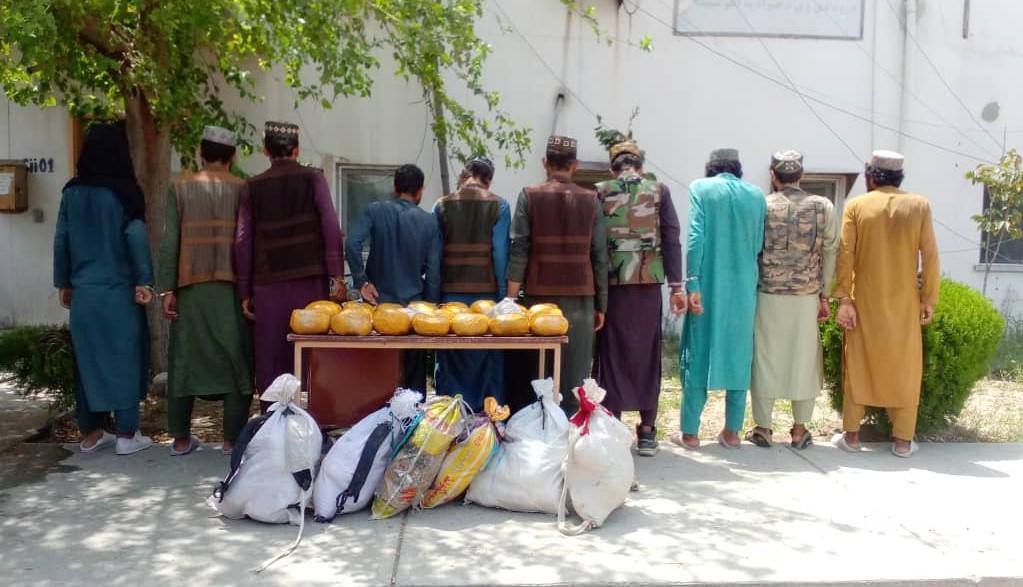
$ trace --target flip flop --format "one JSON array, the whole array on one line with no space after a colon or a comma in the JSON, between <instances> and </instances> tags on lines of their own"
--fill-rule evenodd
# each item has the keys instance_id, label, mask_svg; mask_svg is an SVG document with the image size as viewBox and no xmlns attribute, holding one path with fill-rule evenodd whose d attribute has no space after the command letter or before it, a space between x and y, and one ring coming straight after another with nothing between
<instances>
[{"instance_id":1,"label":"flip flop","mask_svg":"<svg viewBox=\"0 0 1023 587\"><path fill-rule=\"evenodd\" d=\"M862 446L858 446L854 447L848 444L843 433L837 433L832 439L832 443L839 448L844 451L850 453L856 453L862 451Z\"/></svg>"},{"instance_id":2,"label":"flip flop","mask_svg":"<svg viewBox=\"0 0 1023 587\"><path fill-rule=\"evenodd\" d=\"M773 444L769 435L773 435L773 430L767 429L769 433L765 434L760 428L753 428L745 436L745 440L761 448L770 448Z\"/></svg>"},{"instance_id":3,"label":"flip flop","mask_svg":"<svg viewBox=\"0 0 1023 587\"><path fill-rule=\"evenodd\" d=\"M190 436L189 443L186 449L182 451L175 450L173 443L170 445L170 452L171 456L184 456L201 449L201 442L196 436Z\"/></svg>"},{"instance_id":4,"label":"flip flop","mask_svg":"<svg viewBox=\"0 0 1023 587\"><path fill-rule=\"evenodd\" d=\"M682 432L674 432L669 436L669 440L674 444L683 448L687 450L697 450L700 448L699 444L699 440L697 440L697 445L695 446L686 443L683 436Z\"/></svg>"},{"instance_id":5,"label":"flip flop","mask_svg":"<svg viewBox=\"0 0 1023 587\"><path fill-rule=\"evenodd\" d=\"M791 447L797 450L805 450L809 446L813 444L812 434L807 430L806 430L800 440L797 442L794 440L790 442Z\"/></svg>"},{"instance_id":6,"label":"flip flop","mask_svg":"<svg viewBox=\"0 0 1023 587\"><path fill-rule=\"evenodd\" d=\"M728 449L732 450L736 450L740 448L741 442L738 444L732 445L727 442L724 437L723 432L721 432L717 437L717 442L722 446Z\"/></svg>"},{"instance_id":7,"label":"flip flop","mask_svg":"<svg viewBox=\"0 0 1023 587\"><path fill-rule=\"evenodd\" d=\"M116 436L105 431L98 441L90 447L86 447L83 442L79 444L80 452L85 453L92 453L102 449L115 443L116 441Z\"/></svg>"},{"instance_id":8,"label":"flip flop","mask_svg":"<svg viewBox=\"0 0 1023 587\"><path fill-rule=\"evenodd\" d=\"M906 452L898 452L896 449L896 444L892 443L891 450L892 454L898 457L903 458L909 458L919 450L919 445L915 441L911 441L909 450Z\"/></svg>"}]
</instances>

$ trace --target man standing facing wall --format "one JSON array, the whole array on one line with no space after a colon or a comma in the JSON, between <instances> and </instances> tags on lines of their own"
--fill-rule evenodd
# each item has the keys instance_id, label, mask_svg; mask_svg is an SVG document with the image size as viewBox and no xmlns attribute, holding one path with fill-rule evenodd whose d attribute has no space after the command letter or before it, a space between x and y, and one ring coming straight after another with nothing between
<instances>
[{"instance_id":1,"label":"man standing facing wall","mask_svg":"<svg viewBox=\"0 0 1023 587\"><path fill-rule=\"evenodd\" d=\"M921 326L931 323L938 300L940 280L939 262L929 203L925 197L899 190L904 177L902 154L890 151L875 151L866 167L867 194L851 200L845 207L838 267L838 283L835 295L841 304L836 321L846 330L843 355L843 435L837 435L833 441L845 451L860 451L859 428L867 406L885 407L893 426L893 455L909 458L918 449L914 439L921 384L923 359Z\"/></svg>"},{"instance_id":2,"label":"man standing facing wall","mask_svg":"<svg viewBox=\"0 0 1023 587\"><path fill-rule=\"evenodd\" d=\"M517 201L511 232L511 253L508 271L508 297L517 298L524 283L528 303L550 302L559 305L569 322L569 342L562 355L562 371L560 389L563 409L571 415L578 408L577 401L571 391L590 375L595 333L603 327L608 297L607 283L608 263L606 224L595 193L573 184L572 175L578 166L576 140L568 137L552 136L548 138L544 165L548 178L546 182L523 189Z\"/></svg>"}]
</instances>

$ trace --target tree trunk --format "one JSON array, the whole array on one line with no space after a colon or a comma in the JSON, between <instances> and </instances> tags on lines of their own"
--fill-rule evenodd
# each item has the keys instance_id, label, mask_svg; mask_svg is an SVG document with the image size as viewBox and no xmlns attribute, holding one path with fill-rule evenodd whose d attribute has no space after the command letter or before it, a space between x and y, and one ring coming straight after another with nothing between
<instances>
[{"instance_id":1,"label":"tree trunk","mask_svg":"<svg viewBox=\"0 0 1023 587\"><path fill-rule=\"evenodd\" d=\"M451 193L447 143L446 138L437 136L437 145L440 169L440 173L442 186L442 195L446 195ZM445 122L444 112L442 104L438 100L435 88L432 92L433 96L432 105L435 125L444 126Z\"/></svg>"},{"instance_id":2,"label":"tree trunk","mask_svg":"<svg viewBox=\"0 0 1023 587\"><path fill-rule=\"evenodd\" d=\"M169 130L161 127L154 116L148 98L139 90L124 91L127 129L135 171L146 200L146 220L149 243L155 269L157 269L159 244L163 231L166 194L169 188L172 149ZM166 372L168 363L168 325L162 314L161 304L155 302L147 308L150 330L150 346L151 368L154 373Z\"/></svg>"}]
</instances>

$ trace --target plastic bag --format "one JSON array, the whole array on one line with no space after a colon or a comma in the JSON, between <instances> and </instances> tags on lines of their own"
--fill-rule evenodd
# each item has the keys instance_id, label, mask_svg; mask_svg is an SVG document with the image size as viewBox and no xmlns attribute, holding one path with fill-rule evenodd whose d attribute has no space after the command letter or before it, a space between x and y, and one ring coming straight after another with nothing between
<instances>
[{"instance_id":1,"label":"plastic bag","mask_svg":"<svg viewBox=\"0 0 1023 587\"><path fill-rule=\"evenodd\" d=\"M625 502L634 478L634 465L631 452L632 432L601 405L606 393L593 379L585 379L583 386L574 390L581 408L570 420L569 449L564 465L565 484L561 497L558 513L559 530L565 535L577 535L589 529L601 526L609 515ZM584 520L579 526L569 526L567 522L567 500L570 495L573 510Z\"/></svg>"},{"instance_id":2,"label":"plastic bag","mask_svg":"<svg viewBox=\"0 0 1023 587\"><path fill-rule=\"evenodd\" d=\"M288 549L262 565L257 571L261 571L277 560L291 553L300 543L305 520L305 509L310 500L313 480L322 451L322 435L316 422L306 411L293 402L300 389L300 382L292 375L286 374L277 378L261 396L261 400L274 402L264 415L250 420L241 433L232 456L230 473L219 485L207 502L214 510L231 519L249 518L268 523L288 523L300 526L298 538Z\"/></svg>"},{"instance_id":3,"label":"plastic bag","mask_svg":"<svg viewBox=\"0 0 1023 587\"><path fill-rule=\"evenodd\" d=\"M381 484L377 490L372 507L373 519L382 519L391 517L418 503L435 479L442 465L448 449L452 443L463 431L468 409L460 395L452 396L436 396L429 401L418 423L406 433L407 441L398 449L386 470Z\"/></svg>"},{"instance_id":4,"label":"plastic bag","mask_svg":"<svg viewBox=\"0 0 1023 587\"><path fill-rule=\"evenodd\" d=\"M498 453L490 464L473 480L466 497L467 502L521 512L541 512L557 514L563 486L562 466L568 451L569 421L555 401L553 379L535 380L532 384L538 400L512 416L507 425L504 438Z\"/></svg>"},{"instance_id":5,"label":"plastic bag","mask_svg":"<svg viewBox=\"0 0 1023 587\"><path fill-rule=\"evenodd\" d=\"M499 406L495 398L487 397L484 402L484 413L475 417L465 440L454 445L444 460L439 474L422 501L422 508L432 508L449 502L462 495L479 472L485 468L497 451L499 444L501 422L509 417L510 411L507 406Z\"/></svg>"},{"instance_id":6,"label":"plastic bag","mask_svg":"<svg viewBox=\"0 0 1023 587\"><path fill-rule=\"evenodd\" d=\"M313 498L317 522L329 522L338 515L359 511L369 506L372 501L375 489L380 483L393 451L414 419L423 396L418 392L399 388L388 405L362 419L348 431L333 445L322 463L314 485Z\"/></svg>"},{"instance_id":7,"label":"plastic bag","mask_svg":"<svg viewBox=\"0 0 1023 587\"><path fill-rule=\"evenodd\" d=\"M506 297L498 303L491 309L487 312L487 316L492 318L497 316L513 314L527 314L520 305L519 305L511 298Z\"/></svg>"}]
</instances>

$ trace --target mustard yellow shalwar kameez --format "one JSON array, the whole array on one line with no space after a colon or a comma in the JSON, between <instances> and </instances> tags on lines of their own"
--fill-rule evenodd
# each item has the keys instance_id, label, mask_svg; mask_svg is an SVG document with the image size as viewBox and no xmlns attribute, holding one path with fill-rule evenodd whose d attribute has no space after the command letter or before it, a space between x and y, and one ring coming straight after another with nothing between
<instances>
[{"instance_id":1,"label":"mustard yellow shalwar kameez","mask_svg":"<svg viewBox=\"0 0 1023 587\"><path fill-rule=\"evenodd\" d=\"M848 202L845 207L838 264L836 297L853 299L858 315L856 327L845 332L843 362L844 395L843 418L845 431L858 431L866 406L885 407L892 421L894 438L910 441L914 436L921 385L923 357L920 319L922 304L938 304L940 269L930 207L926 198L891 187L882 187Z\"/></svg>"}]
</instances>

